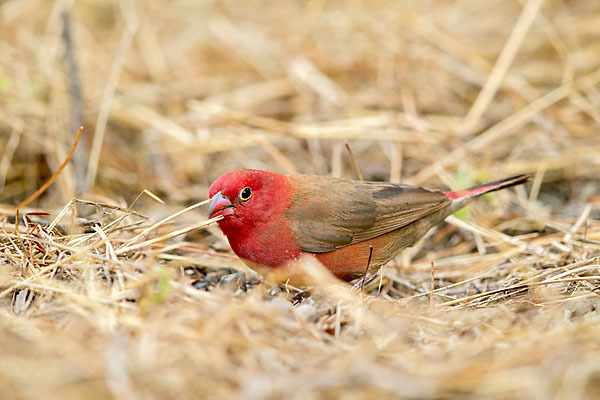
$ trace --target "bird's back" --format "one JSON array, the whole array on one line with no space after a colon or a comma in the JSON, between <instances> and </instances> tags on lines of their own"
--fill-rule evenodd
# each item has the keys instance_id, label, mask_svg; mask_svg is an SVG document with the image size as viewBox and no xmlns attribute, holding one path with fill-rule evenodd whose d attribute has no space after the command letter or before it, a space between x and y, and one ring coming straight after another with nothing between
<instances>
[{"instance_id":1,"label":"bird's back","mask_svg":"<svg viewBox=\"0 0 600 400\"><path fill-rule=\"evenodd\" d=\"M324 253L378 237L399 229L448 206L453 201L441 192L407 185L378 182L355 181L329 177L303 175L289 178L295 190L293 200L285 212L301 250L313 253Z\"/></svg>"}]
</instances>

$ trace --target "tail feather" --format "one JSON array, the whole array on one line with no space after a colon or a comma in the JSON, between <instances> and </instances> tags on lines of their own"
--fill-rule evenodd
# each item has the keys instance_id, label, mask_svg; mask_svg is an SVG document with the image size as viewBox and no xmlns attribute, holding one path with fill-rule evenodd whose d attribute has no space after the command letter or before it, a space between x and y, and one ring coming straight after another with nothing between
<instances>
[{"instance_id":1,"label":"tail feather","mask_svg":"<svg viewBox=\"0 0 600 400\"><path fill-rule=\"evenodd\" d=\"M487 193L522 184L528 181L531 175L522 174L479 185L463 190L448 192L444 192L445 195L455 200L475 197Z\"/></svg>"}]
</instances>

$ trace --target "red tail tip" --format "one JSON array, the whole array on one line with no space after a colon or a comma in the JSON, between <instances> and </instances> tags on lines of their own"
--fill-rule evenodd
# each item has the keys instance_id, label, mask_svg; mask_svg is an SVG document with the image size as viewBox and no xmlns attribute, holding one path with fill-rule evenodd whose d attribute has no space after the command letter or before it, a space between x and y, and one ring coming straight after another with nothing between
<instances>
[{"instance_id":1,"label":"red tail tip","mask_svg":"<svg viewBox=\"0 0 600 400\"><path fill-rule=\"evenodd\" d=\"M517 185L522 184L528 181L530 175L519 175L511 177L481 185L475 186L471 188L457 191L442 192L447 196L453 199L459 199L464 198L471 197Z\"/></svg>"}]
</instances>

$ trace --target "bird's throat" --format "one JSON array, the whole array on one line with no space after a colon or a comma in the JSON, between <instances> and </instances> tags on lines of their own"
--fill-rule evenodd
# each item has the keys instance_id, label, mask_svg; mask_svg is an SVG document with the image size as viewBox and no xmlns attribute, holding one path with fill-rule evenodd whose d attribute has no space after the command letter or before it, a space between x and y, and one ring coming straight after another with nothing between
<instances>
[{"instance_id":1,"label":"bird's throat","mask_svg":"<svg viewBox=\"0 0 600 400\"><path fill-rule=\"evenodd\" d=\"M291 261L298 259L303 252L297 245L287 222L286 218L276 218L254 226L250 229L237 229L228 225L225 219L219 222L222 231L227 237L232 249L237 256L243 259L272 268L276 268L284 265Z\"/></svg>"}]
</instances>

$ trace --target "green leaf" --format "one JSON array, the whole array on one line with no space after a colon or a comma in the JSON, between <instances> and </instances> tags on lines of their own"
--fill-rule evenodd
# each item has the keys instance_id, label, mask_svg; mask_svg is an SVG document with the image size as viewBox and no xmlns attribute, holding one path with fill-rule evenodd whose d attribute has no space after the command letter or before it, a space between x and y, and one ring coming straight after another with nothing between
<instances>
[{"instance_id":1,"label":"green leaf","mask_svg":"<svg viewBox=\"0 0 600 400\"><path fill-rule=\"evenodd\" d=\"M154 295L153 302L158 303L164 301L170 293L172 289L171 282L170 284L171 278L166 271L160 271L160 273L157 287L157 291Z\"/></svg>"},{"instance_id":2,"label":"green leaf","mask_svg":"<svg viewBox=\"0 0 600 400\"><path fill-rule=\"evenodd\" d=\"M0 93L1 93L5 92L8 88L10 83L9 80L8 76L1 74L0 75Z\"/></svg>"},{"instance_id":3,"label":"green leaf","mask_svg":"<svg viewBox=\"0 0 600 400\"><path fill-rule=\"evenodd\" d=\"M465 221L467 221L471 219L469 209L468 211L468 207L465 207L453 213L453 217L454 216L459 219Z\"/></svg>"}]
</instances>

